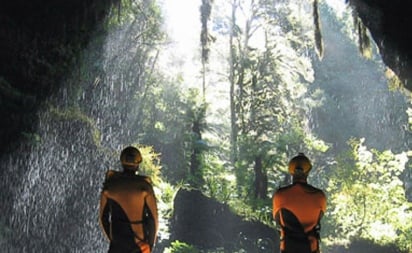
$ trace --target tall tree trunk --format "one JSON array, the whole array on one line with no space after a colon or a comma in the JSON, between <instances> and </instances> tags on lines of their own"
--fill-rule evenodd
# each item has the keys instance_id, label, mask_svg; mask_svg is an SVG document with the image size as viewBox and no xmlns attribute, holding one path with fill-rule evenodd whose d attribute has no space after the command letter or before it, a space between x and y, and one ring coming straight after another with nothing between
<instances>
[{"instance_id":1,"label":"tall tree trunk","mask_svg":"<svg viewBox=\"0 0 412 253\"><path fill-rule=\"evenodd\" d=\"M257 156L256 158L255 156L255 163L254 167L255 177L254 185L255 189L255 198L258 199L266 199L267 197L268 189L267 191L268 185L268 178L266 172L263 168L262 162L262 158L261 156Z\"/></svg>"},{"instance_id":2,"label":"tall tree trunk","mask_svg":"<svg viewBox=\"0 0 412 253\"><path fill-rule=\"evenodd\" d=\"M193 147L191 156L190 161L190 174L192 177L192 182L195 186L199 186L203 184L203 176L201 172L201 163L200 158L201 152L201 148L198 143L201 139L201 129L199 119L194 119L192 127L192 134L194 135L193 142Z\"/></svg>"},{"instance_id":3,"label":"tall tree trunk","mask_svg":"<svg viewBox=\"0 0 412 253\"><path fill-rule=\"evenodd\" d=\"M231 140L230 138L231 146L231 161L234 166L237 160L237 137L238 133L237 120L235 104L235 70L234 66L236 55L235 50L234 39L236 31L236 15L237 1L233 0L232 5L231 27L231 31L229 41L230 50L229 65L230 69L229 72L230 94L230 100L231 134Z\"/></svg>"},{"instance_id":4,"label":"tall tree trunk","mask_svg":"<svg viewBox=\"0 0 412 253\"><path fill-rule=\"evenodd\" d=\"M201 50L202 54L201 58L202 68L202 89L203 99L205 99L206 81L206 66L208 62L209 58L210 42L208 27L208 21L210 18L211 10L212 6L210 0L202 0L202 4L200 9L201 19L201 27L202 25L201 32L200 40L201 44Z\"/></svg>"}]
</instances>

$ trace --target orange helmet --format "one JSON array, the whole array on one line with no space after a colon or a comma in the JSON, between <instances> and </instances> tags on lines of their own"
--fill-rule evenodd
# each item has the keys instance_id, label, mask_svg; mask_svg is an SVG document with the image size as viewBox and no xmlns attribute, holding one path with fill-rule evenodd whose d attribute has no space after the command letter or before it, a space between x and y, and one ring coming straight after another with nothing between
<instances>
[{"instance_id":1,"label":"orange helmet","mask_svg":"<svg viewBox=\"0 0 412 253\"><path fill-rule=\"evenodd\" d=\"M299 153L299 154L291 159L289 163L289 172L292 176L293 175L300 173L297 171L300 171L304 173L307 176L312 168L312 165L310 161L303 153Z\"/></svg>"},{"instance_id":2,"label":"orange helmet","mask_svg":"<svg viewBox=\"0 0 412 253\"><path fill-rule=\"evenodd\" d=\"M123 167L126 167L131 168L129 167L137 168L140 163L142 162L142 157L140 151L136 148L132 146L129 146L122 150L120 157L120 160Z\"/></svg>"}]
</instances>

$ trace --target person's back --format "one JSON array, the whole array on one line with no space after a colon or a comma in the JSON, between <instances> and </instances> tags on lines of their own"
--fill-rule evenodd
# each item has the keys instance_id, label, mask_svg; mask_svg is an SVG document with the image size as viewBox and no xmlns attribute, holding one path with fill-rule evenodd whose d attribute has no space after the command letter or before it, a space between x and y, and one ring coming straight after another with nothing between
<instances>
[{"instance_id":1,"label":"person's back","mask_svg":"<svg viewBox=\"0 0 412 253\"><path fill-rule=\"evenodd\" d=\"M305 183L294 182L294 184L280 189L275 193L273 201L275 207L273 211L275 215L275 219L286 231L282 231L285 245L283 248L295 246L301 241L309 240L311 250L310 252L316 251L318 247L317 242L316 228L317 227L326 204L326 199L324 193L320 190L313 187ZM301 250L299 253L303 253Z\"/></svg>"},{"instance_id":2,"label":"person's back","mask_svg":"<svg viewBox=\"0 0 412 253\"><path fill-rule=\"evenodd\" d=\"M294 173L294 168L292 175L294 175L293 182L291 185L279 189L274 193L273 200L273 217L281 229L281 246L280 248L282 253L302 253L319 252L319 223L322 216L326 209L326 197L322 190L316 188L308 184L306 180L308 173L311 169L311 165L302 170L303 174L299 175ZM299 156L298 160L303 158ZM295 167L296 164L291 164Z\"/></svg>"},{"instance_id":3,"label":"person's back","mask_svg":"<svg viewBox=\"0 0 412 253\"><path fill-rule=\"evenodd\" d=\"M110 170L107 173L103 188L101 195L100 208L100 222L106 236L110 241L109 253L126 253L130 252L139 253L146 253L150 252L156 239L157 223L157 209L155 195L149 178L147 177L136 175L134 170L126 169L122 172L118 172Z\"/></svg>"}]
</instances>

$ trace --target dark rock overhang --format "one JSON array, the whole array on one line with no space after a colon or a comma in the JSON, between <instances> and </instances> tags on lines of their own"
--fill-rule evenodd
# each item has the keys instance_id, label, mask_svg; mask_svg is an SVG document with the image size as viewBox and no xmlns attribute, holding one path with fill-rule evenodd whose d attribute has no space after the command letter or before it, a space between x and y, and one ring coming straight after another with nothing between
<instances>
[{"instance_id":1,"label":"dark rock overhang","mask_svg":"<svg viewBox=\"0 0 412 253\"><path fill-rule=\"evenodd\" d=\"M410 1L400 0L349 0L351 6L360 18L364 24L369 30L378 47L384 63L396 73L407 89L412 91L412 34L410 30L412 26L412 20L410 16L412 9Z\"/></svg>"}]
</instances>

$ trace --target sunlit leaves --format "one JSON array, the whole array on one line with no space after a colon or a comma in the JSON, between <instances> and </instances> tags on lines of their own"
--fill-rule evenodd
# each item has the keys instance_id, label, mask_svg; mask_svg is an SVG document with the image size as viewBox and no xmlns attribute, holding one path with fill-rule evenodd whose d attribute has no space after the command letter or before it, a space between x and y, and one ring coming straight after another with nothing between
<instances>
[{"instance_id":1,"label":"sunlit leaves","mask_svg":"<svg viewBox=\"0 0 412 253\"><path fill-rule=\"evenodd\" d=\"M117 5L113 6L111 11L111 15L109 15L108 22L109 28L118 28L128 24L139 23L142 28L146 28L150 26L154 27L160 25L161 20L161 14L160 9L156 2L152 0L136 1L123 0L119 0Z\"/></svg>"},{"instance_id":2,"label":"sunlit leaves","mask_svg":"<svg viewBox=\"0 0 412 253\"><path fill-rule=\"evenodd\" d=\"M209 152L211 153L203 155L204 163L204 176L205 184L203 187L203 191L206 195L210 197L218 200L223 203L228 203L232 199L236 199L235 192L234 190L236 186L236 179L232 172L224 162L220 160L218 155L214 154L214 152Z\"/></svg>"},{"instance_id":3,"label":"sunlit leaves","mask_svg":"<svg viewBox=\"0 0 412 253\"><path fill-rule=\"evenodd\" d=\"M412 132L412 108L410 106L407 110L408 118L409 128ZM410 104L412 105L412 101Z\"/></svg>"},{"instance_id":4,"label":"sunlit leaves","mask_svg":"<svg viewBox=\"0 0 412 253\"><path fill-rule=\"evenodd\" d=\"M155 152L154 148L151 146L136 145L139 149L142 155L143 159L143 160L140 166L140 171L144 173L146 175L150 177L154 184L154 185L158 185L162 182L160 175L161 175L161 171L160 154Z\"/></svg>"},{"instance_id":5,"label":"sunlit leaves","mask_svg":"<svg viewBox=\"0 0 412 253\"><path fill-rule=\"evenodd\" d=\"M184 242L178 241L179 240L171 242L171 246L166 248L165 251L165 253L199 253L199 250L195 247Z\"/></svg>"},{"instance_id":6,"label":"sunlit leaves","mask_svg":"<svg viewBox=\"0 0 412 253\"><path fill-rule=\"evenodd\" d=\"M406 236L412 232L412 205L406 199L402 181L399 177L404 170L408 159L406 153L394 154L388 150L384 151L370 150L364 145L364 140L351 139L350 144L352 150L339 158L330 181L328 190L330 194L329 201L331 209L329 215L335 231L329 231L329 239L338 243L348 242L355 238L370 239L380 244L395 243L401 245L405 249L411 246L410 242L405 240Z\"/></svg>"},{"instance_id":7,"label":"sunlit leaves","mask_svg":"<svg viewBox=\"0 0 412 253\"><path fill-rule=\"evenodd\" d=\"M314 140L315 138L308 133L304 133L305 122L304 103L297 103L307 91L307 85L315 79L311 61L303 48L309 47L310 43L303 39L306 35L299 32L301 19L298 12L304 12L299 4L292 3L287 5L262 5L251 8L240 8L244 11L249 10L249 15L242 13L246 18L243 24L237 24L245 31L242 35L241 42L237 44L236 52L240 52L240 55L232 55L235 63L235 76L237 92L235 97L237 120L239 132L238 147L242 156L237 164L238 168L237 174L239 183L246 185L251 184L246 179L252 176L244 176L249 171L251 175L257 168L253 165L258 157L263 159L264 174L270 168L281 163L277 154L277 159L273 159L273 154L280 152L288 152L284 146L278 145L279 140L289 138L289 142L284 144L291 147L291 152L300 151L305 145L305 136L311 136L312 140L306 147L312 148L316 142L320 148L322 144ZM282 20L283 14L290 15L290 19ZM256 40L260 39L261 43L257 45ZM271 145L263 145L268 142Z\"/></svg>"}]
</instances>

